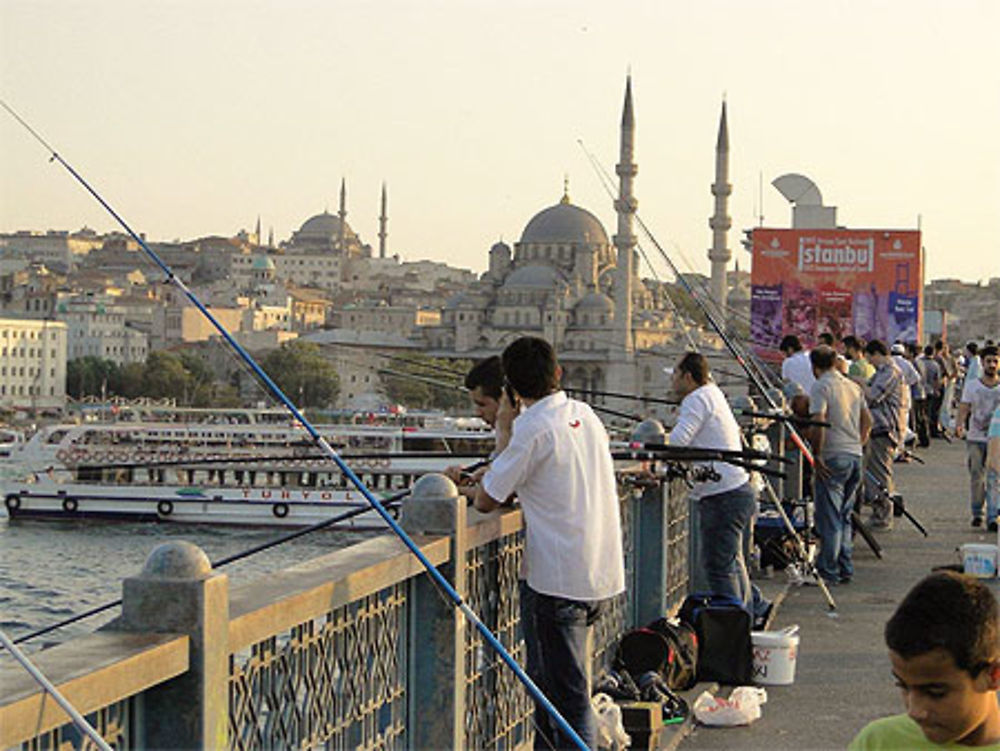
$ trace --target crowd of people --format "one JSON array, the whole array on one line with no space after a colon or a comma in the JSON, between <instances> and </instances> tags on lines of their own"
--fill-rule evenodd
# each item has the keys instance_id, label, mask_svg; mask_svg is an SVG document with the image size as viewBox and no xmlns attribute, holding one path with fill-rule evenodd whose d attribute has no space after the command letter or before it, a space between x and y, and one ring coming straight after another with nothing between
<instances>
[{"instance_id":1,"label":"crowd of people","mask_svg":"<svg viewBox=\"0 0 1000 751\"><path fill-rule=\"evenodd\" d=\"M479 416L497 432L491 464L469 476L456 466L447 472L480 511L490 511L517 499L525 518L525 540L520 598L528 673L583 742L593 745L596 730L590 704L586 645L588 629L608 600L623 592L625 586L618 498L607 431L590 406L567 396L560 388L561 370L551 345L541 338L524 337L507 346L502 355L478 362L464 382ZM851 520L857 497L872 507L870 523L876 529L889 530L893 519L893 464L911 458L910 447L929 445L931 439L965 438L970 476L972 525L996 530L1000 482L1000 358L993 342L955 358L943 341L920 349L900 343L862 342L851 335L839 343L828 337L808 352L794 336L784 338L782 374L796 400L793 408L811 419L813 504L820 545L816 571L828 586L849 584L853 575ZM700 578L713 594L743 602L758 628L765 626L772 607L748 577L746 558L757 498L745 469L716 462L714 477L694 485L694 579ZM705 356L689 351L670 369L672 392L681 400L676 422L666 439L671 445L739 451L743 440L731 407L713 380ZM571 748L570 738L543 707L536 708L536 748ZM889 646L905 676L920 667L921 651L902 624ZM858 748L875 748L870 739L901 730L897 723L871 728ZM988 685L1000 680L1000 664L993 653ZM955 601L973 595L941 585ZM952 668L976 675L957 654Z\"/></svg>"}]
</instances>

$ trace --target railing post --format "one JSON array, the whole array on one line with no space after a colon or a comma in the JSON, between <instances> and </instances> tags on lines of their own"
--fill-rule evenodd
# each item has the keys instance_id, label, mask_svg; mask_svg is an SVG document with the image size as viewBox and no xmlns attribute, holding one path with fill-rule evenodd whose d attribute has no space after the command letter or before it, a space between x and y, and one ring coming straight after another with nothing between
<instances>
[{"instance_id":1,"label":"railing post","mask_svg":"<svg viewBox=\"0 0 1000 751\"><path fill-rule=\"evenodd\" d=\"M454 604L437 589L437 584L425 573L411 579L408 597L409 605L408 739L407 746L413 748L464 748L465 692L464 652L466 623ZM410 534L452 535L451 560L438 569L464 600L466 593L465 557L466 549L466 501L449 479L439 474L423 475L414 485L412 492L402 509L402 526Z\"/></svg>"},{"instance_id":2,"label":"railing post","mask_svg":"<svg viewBox=\"0 0 1000 751\"><path fill-rule=\"evenodd\" d=\"M214 572L208 558L200 548L188 542L176 541L160 545L150 554L140 575L124 580L122 615L112 626L116 631L186 633L190 639L190 666L187 673L148 690L141 696L144 738L141 746L147 748L226 748L228 741L229 609L228 576Z\"/></svg>"},{"instance_id":3,"label":"railing post","mask_svg":"<svg viewBox=\"0 0 1000 751\"><path fill-rule=\"evenodd\" d=\"M641 626L664 615L668 586L668 501L669 483L661 480L644 489L632 516L635 561L634 572L633 622ZM660 421L649 419L638 424L631 435L634 442L661 444L665 441L666 432Z\"/></svg>"}]
</instances>

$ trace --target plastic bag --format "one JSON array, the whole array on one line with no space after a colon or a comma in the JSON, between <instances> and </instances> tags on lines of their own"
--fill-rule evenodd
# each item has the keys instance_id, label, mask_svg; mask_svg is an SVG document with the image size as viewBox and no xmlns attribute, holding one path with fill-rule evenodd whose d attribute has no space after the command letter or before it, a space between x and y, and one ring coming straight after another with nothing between
<instances>
[{"instance_id":1,"label":"plastic bag","mask_svg":"<svg viewBox=\"0 0 1000 751\"><path fill-rule=\"evenodd\" d=\"M611 749L611 751L618 751L628 748L631 744L631 738L626 732L623 725L621 708L607 694L599 693L593 696L591 702L593 710L597 717L598 748L603 749Z\"/></svg>"},{"instance_id":2,"label":"plastic bag","mask_svg":"<svg viewBox=\"0 0 1000 751\"><path fill-rule=\"evenodd\" d=\"M728 699L714 696L707 691L703 692L696 700L693 707L695 718L703 724L714 726L733 726L748 725L761 717L760 706L768 701L766 690L758 687L740 686L733 690Z\"/></svg>"}]
</instances>

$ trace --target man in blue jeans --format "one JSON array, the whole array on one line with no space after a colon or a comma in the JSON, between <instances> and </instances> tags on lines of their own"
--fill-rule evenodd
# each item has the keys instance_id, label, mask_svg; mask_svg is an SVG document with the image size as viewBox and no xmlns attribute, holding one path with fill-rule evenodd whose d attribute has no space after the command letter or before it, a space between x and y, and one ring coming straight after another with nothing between
<instances>
[{"instance_id":1,"label":"man in blue jeans","mask_svg":"<svg viewBox=\"0 0 1000 751\"><path fill-rule=\"evenodd\" d=\"M832 348L821 346L811 351L810 359L816 380L810 392L810 413L813 420L829 423L829 427L817 427L813 433L815 522L821 543L817 566L818 571L828 585L849 583L853 575L851 517L855 496L861 481L863 449L871 429L872 419L865 403L865 397L859 385L844 376L835 368L836 354Z\"/></svg>"},{"instance_id":2,"label":"man in blue jeans","mask_svg":"<svg viewBox=\"0 0 1000 751\"><path fill-rule=\"evenodd\" d=\"M624 591L625 583L618 495L608 436L600 420L587 404L568 398L559 386L561 372L550 344L540 338L522 337L506 347L501 358L506 384L496 419L497 454L475 491L475 507L489 513L516 491L525 522L521 616L530 676L588 747L597 749L596 728L589 698L587 633L605 601ZM537 707L535 749L574 748L568 734L562 731L543 708Z\"/></svg>"},{"instance_id":3,"label":"man in blue jeans","mask_svg":"<svg viewBox=\"0 0 1000 751\"><path fill-rule=\"evenodd\" d=\"M756 508L756 494L749 481L749 476L743 468L717 461L712 465L719 479L696 484L691 494L696 503L699 532L696 542L710 591L714 594L731 596L741 601L751 611L757 626L765 622L771 606L750 582L742 552L744 537L750 533L749 525ZM701 353L687 352L673 369L672 384L674 393L682 398L677 421L668 438L669 445L737 451L742 450L741 434L737 423L721 389L712 381L706 358Z\"/></svg>"}]
</instances>

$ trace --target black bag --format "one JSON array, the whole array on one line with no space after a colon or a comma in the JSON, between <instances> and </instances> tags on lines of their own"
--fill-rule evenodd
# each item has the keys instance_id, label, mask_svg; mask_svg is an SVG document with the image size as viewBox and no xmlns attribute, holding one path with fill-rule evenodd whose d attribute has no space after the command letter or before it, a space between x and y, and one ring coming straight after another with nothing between
<instances>
[{"instance_id":1,"label":"black bag","mask_svg":"<svg viewBox=\"0 0 1000 751\"><path fill-rule=\"evenodd\" d=\"M644 628L635 629L625 634L620 640L615 660L616 668L625 670L635 679L651 671L659 674L671 690L686 690L696 683L697 639L693 629L686 624L674 622L661 618Z\"/></svg>"},{"instance_id":2,"label":"black bag","mask_svg":"<svg viewBox=\"0 0 1000 751\"><path fill-rule=\"evenodd\" d=\"M690 689L697 681L697 669L699 649L698 639L695 630L688 624L680 620L661 618L649 624L649 629L662 635L670 645L671 650L670 657L664 678L669 688L682 691Z\"/></svg>"},{"instance_id":3,"label":"black bag","mask_svg":"<svg viewBox=\"0 0 1000 751\"><path fill-rule=\"evenodd\" d=\"M722 596L705 593L697 593L687 596L680 610L679 618L694 628L698 643L697 680L733 685L751 684L752 668L751 616L740 601L728 596Z\"/></svg>"}]
</instances>

